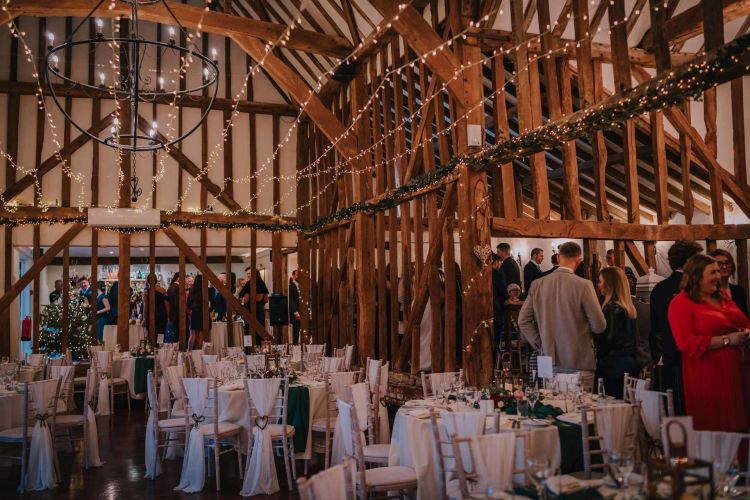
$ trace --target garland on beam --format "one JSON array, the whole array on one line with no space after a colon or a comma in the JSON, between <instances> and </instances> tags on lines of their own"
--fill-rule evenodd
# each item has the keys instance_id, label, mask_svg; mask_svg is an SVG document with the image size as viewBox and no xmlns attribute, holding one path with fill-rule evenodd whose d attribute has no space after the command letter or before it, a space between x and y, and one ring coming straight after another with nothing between
<instances>
[{"instance_id":1,"label":"garland on beam","mask_svg":"<svg viewBox=\"0 0 750 500\"><path fill-rule=\"evenodd\" d=\"M459 165L467 165L475 171L491 171L496 165L506 163L513 159L556 147L561 143L589 135L597 131L615 127L636 116L655 110L679 105L687 100L700 98L705 90L750 72L750 33L734 40L704 57L702 61L689 63L663 77L642 84L620 95L605 100L593 107L486 148L479 152L452 158L449 164L424 173L370 201L356 203L319 218L310 224L292 223L280 223L163 221L161 227L176 226L187 228L233 229L248 228L266 232L295 231L313 236L331 224L352 220L359 213L371 214L392 208L421 190L438 187L455 179L451 179ZM36 217L22 219L0 218L0 225L16 226L29 224L86 222L86 215L73 217L48 218ZM99 227L99 229L128 233L156 230L152 228Z\"/></svg>"}]
</instances>

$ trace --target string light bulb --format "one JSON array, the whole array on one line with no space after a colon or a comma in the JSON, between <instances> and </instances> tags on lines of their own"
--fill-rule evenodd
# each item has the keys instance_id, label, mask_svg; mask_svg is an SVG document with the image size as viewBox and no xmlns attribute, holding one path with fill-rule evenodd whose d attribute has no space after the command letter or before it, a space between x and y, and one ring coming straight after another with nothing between
<instances>
[{"instance_id":1,"label":"string light bulb","mask_svg":"<svg viewBox=\"0 0 750 500\"><path fill-rule=\"evenodd\" d=\"M97 37L101 38L103 35L103 20L100 18L96 18L95 23L96 29L96 33Z\"/></svg>"}]
</instances>

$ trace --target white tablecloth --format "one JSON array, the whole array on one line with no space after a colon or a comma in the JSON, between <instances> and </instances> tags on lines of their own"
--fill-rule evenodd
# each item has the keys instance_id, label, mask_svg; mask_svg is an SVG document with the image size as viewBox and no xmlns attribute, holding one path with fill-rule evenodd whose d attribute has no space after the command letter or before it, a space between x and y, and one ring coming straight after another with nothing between
<instances>
[{"instance_id":1,"label":"white tablecloth","mask_svg":"<svg viewBox=\"0 0 750 500\"><path fill-rule=\"evenodd\" d=\"M241 436L243 453L247 453L247 433L252 430L253 423L248 410L246 394L242 382L238 382L219 387L219 421L235 423L243 428L243 432ZM304 384L308 387L310 407L310 414L306 450L295 450L297 459L309 459L312 455L312 423L313 419L325 417L326 396L324 383L304 380Z\"/></svg>"},{"instance_id":2,"label":"white tablecloth","mask_svg":"<svg viewBox=\"0 0 750 500\"><path fill-rule=\"evenodd\" d=\"M19 427L23 425L24 404L24 399L23 394L15 393L1 393L0 398L0 431L15 427Z\"/></svg>"},{"instance_id":3,"label":"white tablecloth","mask_svg":"<svg viewBox=\"0 0 750 500\"><path fill-rule=\"evenodd\" d=\"M129 324L129 336L128 345L124 346L120 346L124 349L129 349L134 346L138 345L141 339L146 338L146 332L142 325L138 324ZM104 343L105 349L109 350L114 349L117 343L117 325L105 325L103 333Z\"/></svg>"},{"instance_id":4,"label":"white tablecloth","mask_svg":"<svg viewBox=\"0 0 750 500\"><path fill-rule=\"evenodd\" d=\"M227 322L213 322L211 326L210 339L214 346L215 352L221 352L220 350L229 345L228 341ZM243 345L243 323L238 321L232 323L232 330L233 346L240 347Z\"/></svg>"},{"instance_id":5,"label":"white tablecloth","mask_svg":"<svg viewBox=\"0 0 750 500\"><path fill-rule=\"evenodd\" d=\"M44 367L39 367L23 366L19 371L17 377L20 382L28 382L39 381L43 379L44 375Z\"/></svg>"},{"instance_id":6,"label":"white tablecloth","mask_svg":"<svg viewBox=\"0 0 750 500\"><path fill-rule=\"evenodd\" d=\"M438 450L434 442L430 418L417 418L408 414L413 408L402 407L398 412L395 419L389 454L389 465L400 465L409 466L415 469L418 481L417 498L423 500L428 500L441 497L444 490L444 480L440 472ZM531 440L530 447L532 456L546 456L551 459L552 464L559 468L561 458L559 438L557 427L552 425L544 427L527 429L531 431ZM501 427L506 428L512 428L512 419L502 416ZM519 454L521 450L517 448L517 460L523 460ZM489 417L486 425L491 426L492 421ZM456 411L468 411L465 407ZM520 466L522 462L516 464Z\"/></svg>"}]
</instances>

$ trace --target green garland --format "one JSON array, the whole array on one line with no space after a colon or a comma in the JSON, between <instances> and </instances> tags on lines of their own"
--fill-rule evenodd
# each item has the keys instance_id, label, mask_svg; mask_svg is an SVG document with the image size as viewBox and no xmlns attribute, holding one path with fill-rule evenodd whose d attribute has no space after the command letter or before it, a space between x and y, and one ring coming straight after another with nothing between
<instances>
[{"instance_id":1,"label":"green garland","mask_svg":"<svg viewBox=\"0 0 750 500\"><path fill-rule=\"evenodd\" d=\"M739 59L746 57L750 46L750 35L745 35L727 44L713 54L711 59L689 64L665 77L639 85L618 97L613 97L596 106L576 113L564 121L556 121L496 144L478 153L474 153L452 158L448 164L422 174L393 190L389 191L375 202L359 202L319 218L310 224L292 223L239 223L168 221L162 222L161 227L176 226L187 228L231 229L244 228L267 232L296 231L309 234L318 231L331 223L352 220L357 213L373 213L393 208L414 192L434 184L445 182L458 166L464 164L476 171L491 171L499 164L507 163L513 159L556 147L561 143L572 140L619 125L636 116L655 110L679 105L689 99L699 98L704 91L728 80L723 73L737 68ZM25 224L86 222L85 216L54 219L32 218L22 220L0 218L0 224L12 226ZM131 233L155 230L154 228L127 228L113 227L100 229Z\"/></svg>"}]
</instances>

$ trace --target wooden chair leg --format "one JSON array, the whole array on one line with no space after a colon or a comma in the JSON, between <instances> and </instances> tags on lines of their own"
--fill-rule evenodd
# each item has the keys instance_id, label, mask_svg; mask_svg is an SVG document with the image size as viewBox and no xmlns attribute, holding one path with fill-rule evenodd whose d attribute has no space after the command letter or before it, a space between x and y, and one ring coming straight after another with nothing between
<instances>
[{"instance_id":1,"label":"wooden chair leg","mask_svg":"<svg viewBox=\"0 0 750 500\"><path fill-rule=\"evenodd\" d=\"M292 476L290 468L289 459L289 444L286 438L282 440L284 455L284 463L286 472L289 491L292 491Z\"/></svg>"},{"instance_id":2,"label":"wooden chair leg","mask_svg":"<svg viewBox=\"0 0 750 500\"><path fill-rule=\"evenodd\" d=\"M236 435L234 447L237 455L239 475L242 480L244 477L244 471L242 461L242 455L240 447L241 447L240 441L240 437Z\"/></svg>"},{"instance_id":3,"label":"wooden chair leg","mask_svg":"<svg viewBox=\"0 0 750 500\"><path fill-rule=\"evenodd\" d=\"M214 439L214 444L213 448L215 469L216 491L220 491L220 466L219 462L220 454L220 449L218 437Z\"/></svg>"}]
</instances>

